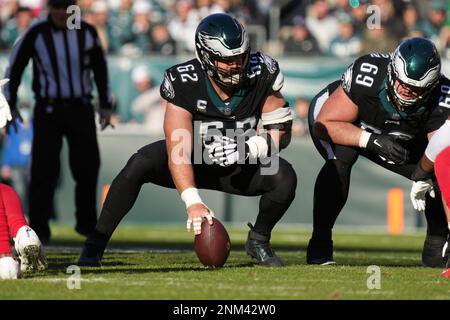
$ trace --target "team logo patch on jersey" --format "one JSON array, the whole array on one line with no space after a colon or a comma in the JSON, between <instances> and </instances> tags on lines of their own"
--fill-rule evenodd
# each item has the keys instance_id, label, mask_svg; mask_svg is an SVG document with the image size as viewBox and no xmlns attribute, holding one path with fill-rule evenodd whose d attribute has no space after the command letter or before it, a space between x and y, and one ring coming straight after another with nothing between
<instances>
[{"instance_id":1,"label":"team logo patch on jersey","mask_svg":"<svg viewBox=\"0 0 450 320\"><path fill-rule=\"evenodd\" d=\"M168 77L167 72L165 75L163 84L162 89L163 92L167 98L172 99L175 97L175 92L171 82L169 78Z\"/></svg>"},{"instance_id":2,"label":"team logo patch on jersey","mask_svg":"<svg viewBox=\"0 0 450 320\"><path fill-rule=\"evenodd\" d=\"M277 64L275 60L268 56L262 53L261 52L261 56L264 62L265 63L270 74L274 74L276 72L277 68Z\"/></svg>"},{"instance_id":3,"label":"team logo patch on jersey","mask_svg":"<svg viewBox=\"0 0 450 320\"><path fill-rule=\"evenodd\" d=\"M352 63L342 75L341 80L343 89L347 92L350 92L351 88L352 78L353 65Z\"/></svg>"}]
</instances>

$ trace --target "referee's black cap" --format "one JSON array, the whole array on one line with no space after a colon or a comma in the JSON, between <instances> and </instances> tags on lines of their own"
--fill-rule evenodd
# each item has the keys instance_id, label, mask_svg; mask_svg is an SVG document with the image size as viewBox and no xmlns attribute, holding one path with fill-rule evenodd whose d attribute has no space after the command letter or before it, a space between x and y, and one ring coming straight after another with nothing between
<instances>
[{"instance_id":1,"label":"referee's black cap","mask_svg":"<svg viewBox=\"0 0 450 320\"><path fill-rule=\"evenodd\" d=\"M75 5L77 1L78 0L48 0L48 5L55 6L66 6Z\"/></svg>"}]
</instances>

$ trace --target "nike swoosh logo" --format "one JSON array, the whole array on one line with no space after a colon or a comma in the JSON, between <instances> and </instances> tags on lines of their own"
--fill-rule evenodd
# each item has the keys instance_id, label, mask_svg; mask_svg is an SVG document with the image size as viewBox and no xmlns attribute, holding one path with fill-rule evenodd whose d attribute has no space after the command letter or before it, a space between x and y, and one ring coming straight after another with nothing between
<instances>
[{"instance_id":1,"label":"nike swoosh logo","mask_svg":"<svg viewBox=\"0 0 450 320\"><path fill-rule=\"evenodd\" d=\"M374 142L374 144L380 147L381 148L382 148L382 144L381 146L377 141L377 139L375 139Z\"/></svg>"},{"instance_id":2,"label":"nike swoosh logo","mask_svg":"<svg viewBox=\"0 0 450 320\"><path fill-rule=\"evenodd\" d=\"M172 82L173 81L177 78L175 77L174 77L169 71L169 75Z\"/></svg>"}]
</instances>

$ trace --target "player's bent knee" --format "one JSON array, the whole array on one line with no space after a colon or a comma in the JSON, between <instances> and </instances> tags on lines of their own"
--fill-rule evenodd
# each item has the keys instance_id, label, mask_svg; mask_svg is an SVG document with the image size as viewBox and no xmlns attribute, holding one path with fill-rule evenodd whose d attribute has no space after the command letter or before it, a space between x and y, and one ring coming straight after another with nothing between
<instances>
[{"instance_id":1,"label":"player's bent knee","mask_svg":"<svg viewBox=\"0 0 450 320\"><path fill-rule=\"evenodd\" d=\"M336 159L332 159L334 160L328 160L327 163L334 167L338 175L338 176L343 177L348 176L350 173L352 166L352 164L342 160Z\"/></svg>"},{"instance_id":2,"label":"player's bent knee","mask_svg":"<svg viewBox=\"0 0 450 320\"><path fill-rule=\"evenodd\" d=\"M123 169L120 175L130 180L137 181L143 180L146 174L151 168L153 163L146 157L139 153L134 153L128 161L126 165Z\"/></svg>"}]
</instances>

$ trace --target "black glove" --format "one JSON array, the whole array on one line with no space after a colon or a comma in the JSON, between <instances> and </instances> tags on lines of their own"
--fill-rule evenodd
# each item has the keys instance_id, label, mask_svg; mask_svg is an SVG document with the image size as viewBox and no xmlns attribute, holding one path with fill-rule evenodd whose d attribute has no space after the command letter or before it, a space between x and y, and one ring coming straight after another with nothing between
<instances>
[{"instance_id":1,"label":"black glove","mask_svg":"<svg viewBox=\"0 0 450 320\"><path fill-rule=\"evenodd\" d=\"M9 120L6 126L6 134L9 134L12 126L16 134L18 131L17 124L17 120L21 123L23 123L23 120L17 108L12 108L11 110L11 114L12 118L10 122Z\"/></svg>"},{"instance_id":2,"label":"black glove","mask_svg":"<svg viewBox=\"0 0 450 320\"><path fill-rule=\"evenodd\" d=\"M389 161L391 161L398 165L402 165L407 163L409 159L409 151L407 150L395 141L395 137L389 135L381 134L376 134L372 133L366 147L366 149L374 153L375 153Z\"/></svg>"},{"instance_id":3,"label":"black glove","mask_svg":"<svg viewBox=\"0 0 450 320\"><path fill-rule=\"evenodd\" d=\"M112 109L108 109L100 108L99 112L100 116L100 120L99 121L101 128L102 131L107 127L110 125L113 129L114 127L115 126L111 124Z\"/></svg>"}]
</instances>

